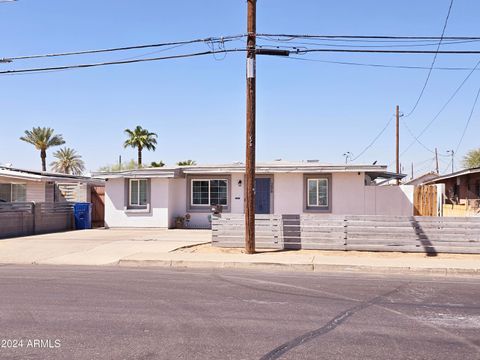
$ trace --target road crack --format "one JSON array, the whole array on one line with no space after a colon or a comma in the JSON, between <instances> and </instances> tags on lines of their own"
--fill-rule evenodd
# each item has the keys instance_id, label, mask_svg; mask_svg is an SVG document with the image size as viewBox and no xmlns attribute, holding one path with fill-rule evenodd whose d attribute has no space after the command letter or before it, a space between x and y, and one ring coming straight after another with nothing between
<instances>
[{"instance_id":1,"label":"road crack","mask_svg":"<svg viewBox=\"0 0 480 360\"><path fill-rule=\"evenodd\" d=\"M384 298L400 291L400 289L405 285L401 285L395 289L381 295L377 296L370 300L361 303L353 307L342 312L328 322L323 326L319 328L301 335L277 347L260 358L260 360L273 360L278 359L286 353L297 347L302 345L312 340L328 333L339 326L356 313L377 303Z\"/></svg>"}]
</instances>

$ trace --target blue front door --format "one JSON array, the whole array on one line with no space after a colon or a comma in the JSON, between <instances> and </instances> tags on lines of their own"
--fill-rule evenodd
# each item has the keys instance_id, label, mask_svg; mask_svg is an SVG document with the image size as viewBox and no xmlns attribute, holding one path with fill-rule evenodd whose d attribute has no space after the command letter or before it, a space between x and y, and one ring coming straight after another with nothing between
<instances>
[{"instance_id":1,"label":"blue front door","mask_svg":"<svg viewBox=\"0 0 480 360\"><path fill-rule=\"evenodd\" d=\"M269 214L270 212L271 185L271 178L255 178L255 213L260 214Z\"/></svg>"}]
</instances>

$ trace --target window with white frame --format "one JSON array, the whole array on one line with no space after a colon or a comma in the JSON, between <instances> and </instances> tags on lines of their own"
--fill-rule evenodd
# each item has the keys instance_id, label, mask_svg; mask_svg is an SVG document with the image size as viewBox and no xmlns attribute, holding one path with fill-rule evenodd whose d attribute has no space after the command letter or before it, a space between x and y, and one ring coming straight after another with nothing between
<instances>
[{"instance_id":1,"label":"window with white frame","mask_svg":"<svg viewBox=\"0 0 480 360\"><path fill-rule=\"evenodd\" d=\"M0 184L0 201L5 202L26 202L26 184Z\"/></svg>"},{"instance_id":2,"label":"window with white frame","mask_svg":"<svg viewBox=\"0 0 480 360\"><path fill-rule=\"evenodd\" d=\"M148 179L130 179L129 184L129 206L133 207L137 206L146 207L148 202L148 193L147 195L148 187Z\"/></svg>"},{"instance_id":3,"label":"window with white frame","mask_svg":"<svg viewBox=\"0 0 480 360\"><path fill-rule=\"evenodd\" d=\"M307 191L308 189L307 198L307 203L308 207L328 208L329 204L328 201L329 195L328 182L328 178L311 178L307 180Z\"/></svg>"},{"instance_id":4,"label":"window with white frame","mask_svg":"<svg viewBox=\"0 0 480 360\"><path fill-rule=\"evenodd\" d=\"M220 205L227 206L228 204L227 197L228 199L228 187L227 180L223 179L192 179L191 184L191 206L203 206Z\"/></svg>"}]
</instances>

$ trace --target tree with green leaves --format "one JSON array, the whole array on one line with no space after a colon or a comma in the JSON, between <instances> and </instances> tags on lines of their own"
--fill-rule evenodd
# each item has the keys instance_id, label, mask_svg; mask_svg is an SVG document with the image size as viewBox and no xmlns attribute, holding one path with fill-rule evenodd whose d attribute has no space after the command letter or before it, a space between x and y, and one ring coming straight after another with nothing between
<instances>
[{"instance_id":1,"label":"tree with green leaves","mask_svg":"<svg viewBox=\"0 0 480 360\"><path fill-rule=\"evenodd\" d=\"M166 166L164 162L160 160L159 162L154 162L156 161L151 162L150 166L154 168L158 168Z\"/></svg>"},{"instance_id":2,"label":"tree with green leaves","mask_svg":"<svg viewBox=\"0 0 480 360\"><path fill-rule=\"evenodd\" d=\"M480 148L476 148L478 149L473 149L468 152L464 157L463 160L463 164L465 168L471 168L480 167Z\"/></svg>"},{"instance_id":3,"label":"tree with green leaves","mask_svg":"<svg viewBox=\"0 0 480 360\"><path fill-rule=\"evenodd\" d=\"M157 134L150 132L146 129L142 128L141 126L137 126L134 130L125 129L125 133L127 134L128 138L124 143L124 147L126 148L128 147L137 148L138 152L138 166L141 167L142 165L142 151L145 147L145 149L155 151L157 142Z\"/></svg>"},{"instance_id":4,"label":"tree with green leaves","mask_svg":"<svg viewBox=\"0 0 480 360\"><path fill-rule=\"evenodd\" d=\"M42 163L42 171L46 171L46 152L48 148L55 146L59 146L65 143L61 134L54 135L54 129L46 127L33 127L32 130L25 130L25 135L19 138L21 140L34 145L37 150L40 150L40 155Z\"/></svg>"},{"instance_id":5,"label":"tree with green leaves","mask_svg":"<svg viewBox=\"0 0 480 360\"><path fill-rule=\"evenodd\" d=\"M181 161L177 162L177 165L180 166L191 166L196 165L196 161L192 160L183 160L185 161Z\"/></svg>"},{"instance_id":6,"label":"tree with green leaves","mask_svg":"<svg viewBox=\"0 0 480 360\"><path fill-rule=\"evenodd\" d=\"M101 167L96 171L103 172L113 172L125 170L132 170L138 168L138 164L135 160L131 159L131 160L127 162L122 164L118 163L111 165L106 165Z\"/></svg>"},{"instance_id":7,"label":"tree with green leaves","mask_svg":"<svg viewBox=\"0 0 480 360\"><path fill-rule=\"evenodd\" d=\"M66 147L64 147L54 153L53 155L57 160L52 162L50 165L51 169L56 172L75 175L80 175L84 172L85 168L84 162L79 154L73 149Z\"/></svg>"}]
</instances>

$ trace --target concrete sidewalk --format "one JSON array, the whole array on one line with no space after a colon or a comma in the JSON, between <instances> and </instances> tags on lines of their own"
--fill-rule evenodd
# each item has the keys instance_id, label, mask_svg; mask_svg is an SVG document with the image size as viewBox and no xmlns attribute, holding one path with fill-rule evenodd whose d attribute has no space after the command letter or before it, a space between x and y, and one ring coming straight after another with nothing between
<instances>
[{"instance_id":1,"label":"concrete sidewalk","mask_svg":"<svg viewBox=\"0 0 480 360\"><path fill-rule=\"evenodd\" d=\"M198 267L209 268L248 268L311 271L352 271L400 273L410 272L426 274L449 275L469 275L480 276L480 255L442 254L432 257L421 254L362 252L300 250L294 251L270 251L266 250L253 255L247 255L240 249L229 249L215 248L209 244L178 250L168 253L138 253L121 259L118 265L129 266Z\"/></svg>"},{"instance_id":2,"label":"concrete sidewalk","mask_svg":"<svg viewBox=\"0 0 480 360\"><path fill-rule=\"evenodd\" d=\"M95 229L0 240L0 264L81 265L159 266L166 267L243 268L312 271L354 271L390 273L416 273L446 275L480 275L480 255L468 255L440 254L434 257L429 257L424 254L299 250L293 251L261 251L253 255L244 254L241 249L230 249L218 248L210 246L211 234L209 230L124 229Z\"/></svg>"},{"instance_id":3,"label":"concrete sidewalk","mask_svg":"<svg viewBox=\"0 0 480 360\"><path fill-rule=\"evenodd\" d=\"M93 229L15 238L0 240L0 264L39 264L62 265L108 265L117 264L123 258L138 253L167 253L176 249L204 243L211 240L210 230L177 230L155 229Z\"/></svg>"}]
</instances>

